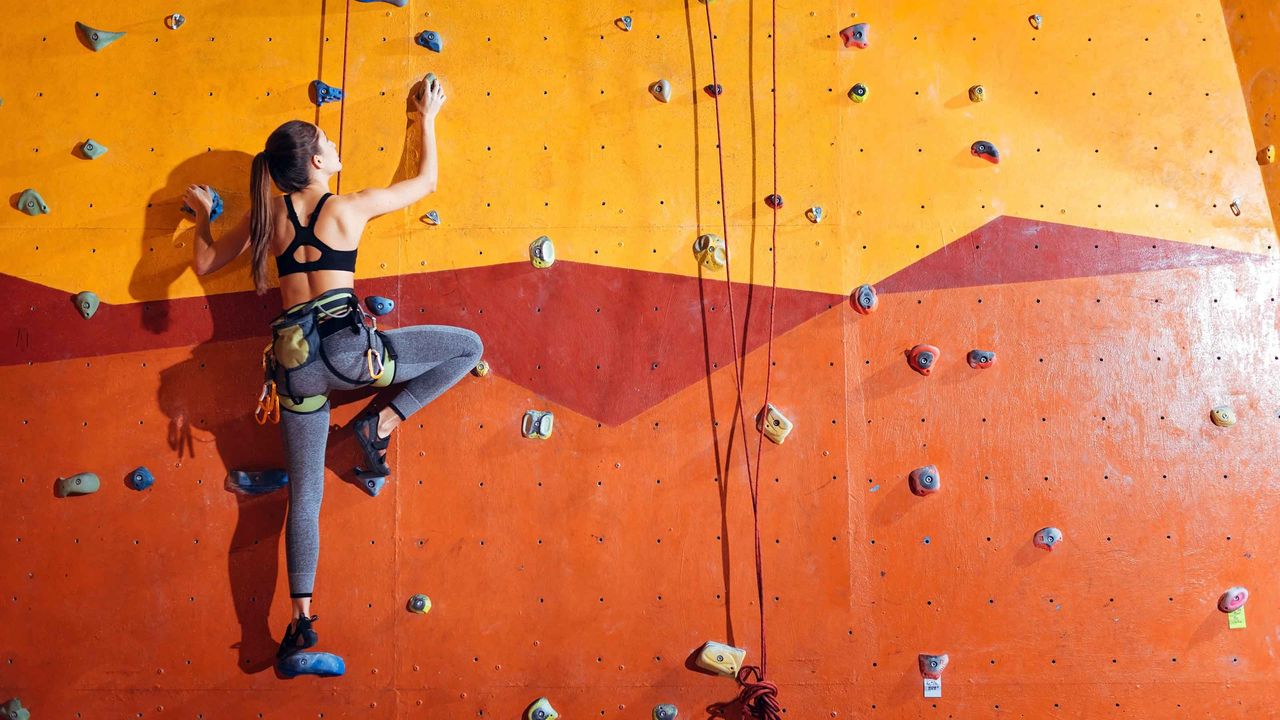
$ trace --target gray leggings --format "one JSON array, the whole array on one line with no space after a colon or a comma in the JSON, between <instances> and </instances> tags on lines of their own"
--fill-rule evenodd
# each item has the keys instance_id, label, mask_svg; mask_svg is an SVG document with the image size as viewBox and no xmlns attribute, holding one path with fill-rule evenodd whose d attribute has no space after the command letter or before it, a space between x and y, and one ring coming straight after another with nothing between
<instances>
[{"instance_id":1,"label":"gray leggings","mask_svg":"<svg viewBox=\"0 0 1280 720\"><path fill-rule=\"evenodd\" d=\"M323 493L325 450L329 431L330 405L327 399L317 411L299 414L282 408L280 424L287 461L290 497L286 531L286 557L291 597L311 597L319 551L319 514ZM483 343L476 332L455 326L423 325L384 331L395 357L393 384L406 383L390 405L403 418L407 418L443 393L476 366L482 355ZM352 390L371 384L366 358L370 334L343 330L321 341L324 357L290 374L291 392L304 396L325 394L332 389ZM375 334L371 335L375 352L383 352L382 339ZM354 384L333 373L333 369L346 378L363 381Z\"/></svg>"}]
</instances>

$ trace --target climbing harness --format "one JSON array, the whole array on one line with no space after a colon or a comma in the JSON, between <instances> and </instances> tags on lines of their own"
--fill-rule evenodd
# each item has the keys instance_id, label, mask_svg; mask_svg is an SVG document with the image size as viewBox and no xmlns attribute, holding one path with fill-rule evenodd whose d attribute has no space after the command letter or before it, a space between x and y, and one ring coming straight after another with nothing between
<instances>
[{"instance_id":1,"label":"climbing harness","mask_svg":"<svg viewBox=\"0 0 1280 720\"><path fill-rule=\"evenodd\" d=\"M761 648L761 662L759 667L744 665L735 676L742 688L736 702L713 704L708 709L714 718L730 717L735 703L752 717L762 720L780 720L776 684L766 681L767 653L764 594L759 515L759 462L764 435L757 433L756 470L753 477L750 452L745 441L743 445L752 500L755 538L755 555ZM772 365L772 348L777 286L777 254L778 211L782 204L777 181L777 25L777 1L773 0L771 36L772 71L771 88L773 124L772 135L773 187L767 204L773 212L771 257L773 269L772 294L769 303L769 319L764 406L768 407ZM729 260L727 211L722 130L719 104L721 95L717 93L712 95L715 109L723 239L725 243L726 289L728 300L733 350L737 411L744 439L747 433L742 392L742 371L740 367ZM712 87L719 87L715 50L715 36L712 26L710 3L705 3L712 76Z\"/></svg>"},{"instance_id":2,"label":"climbing harness","mask_svg":"<svg viewBox=\"0 0 1280 720\"><path fill-rule=\"evenodd\" d=\"M309 413L320 409L327 400L327 394L302 395L293 390L291 374L320 359L333 375L350 384L382 387L390 384L394 376L395 352L387 336L377 329L377 318L364 311L352 290L340 288L326 292L308 302L296 305L272 321L272 341L263 349L262 362L264 380L254 417L260 425L279 422L281 408L297 413ZM343 330L355 333L365 332L366 338L365 362L369 376L369 380L348 377L334 366L324 349L322 340ZM382 340L386 358L374 348L374 334Z\"/></svg>"}]
</instances>

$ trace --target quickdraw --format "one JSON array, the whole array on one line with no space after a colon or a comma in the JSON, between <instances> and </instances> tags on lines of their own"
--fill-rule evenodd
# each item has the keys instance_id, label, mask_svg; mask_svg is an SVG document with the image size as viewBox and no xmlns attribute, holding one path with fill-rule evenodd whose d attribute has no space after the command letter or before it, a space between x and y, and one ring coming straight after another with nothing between
<instances>
[{"instance_id":1,"label":"quickdraw","mask_svg":"<svg viewBox=\"0 0 1280 720\"><path fill-rule=\"evenodd\" d=\"M263 352L262 363L265 378L256 409L254 413L255 419L259 425L265 425L268 420L278 424L280 420L280 403L275 381L271 376L270 369L272 349L272 344L268 344Z\"/></svg>"}]
</instances>

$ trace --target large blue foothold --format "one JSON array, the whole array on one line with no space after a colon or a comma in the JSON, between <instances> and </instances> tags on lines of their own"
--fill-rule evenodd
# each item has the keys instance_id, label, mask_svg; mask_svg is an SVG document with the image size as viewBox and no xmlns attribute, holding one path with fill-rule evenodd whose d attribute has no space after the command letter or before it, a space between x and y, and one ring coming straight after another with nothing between
<instances>
[{"instance_id":1,"label":"large blue foothold","mask_svg":"<svg viewBox=\"0 0 1280 720\"><path fill-rule=\"evenodd\" d=\"M216 190L211 188L212 202L210 216L210 222L212 222L220 216L224 208L223 202ZM195 211L184 202L181 211L190 215L195 215Z\"/></svg>"},{"instance_id":2,"label":"large blue foothold","mask_svg":"<svg viewBox=\"0 0 1280 720\"><path fill-rule=\"evenodd\" d=\"M342 657L326 652L299 652L278 661L277 668L284 677L292 678L301 675L315 675L324 677L339 676L345 674L345 663Z\"/></svg>"},{"instance_id":3,"label":"large blue foothold","mask_svg":"<svg viewBox=\"0 0 1280 720\"><path fill-rule=\"evenodd\" d=\"M327 84L320 80L313 80L310 86L310 93L312 102L318 106L329 102L340 101L343 99L343 91L339 88L334 87Z\"/></svg>"},{"instance_id":4,"label":"large blue foothold","mask_svg":"<svg viewBox=\"0 0 1280 720\"><path fill-rule=\"evenodd\" d=\"M380 296L368 296L365 301L368 308L371 313L376 316L382 316L387 314L394 309L394 303L391 299Z\"/></svg>"},{"instance_id":5,"label":"large blue foothold","mask_svg":"<svg viewBox=\"0 0 1280 720\"><path fill-rule=\"evenodd\" d=\"M357 466L355 473L359 481L360 487L368 494L372 497L376 497L384 486L387 478L388 477L375 474L371 471L367 471Z\"/></svg>"},{"instance_id":6,"label":"large blue foothold","mask_svg":"<svg viewBox=\"0 0 1280 720\"><path fill-rule=\"evenodd\" d=\"M137 491L145 490L153 485L155 481L153 474L144 466L140 466L131 472L127 480L129 487Z\"/></svg>"},{"instance_id":7,"label":"large blue foothold","mask_svg":"<svg viewBox=\"0 0 1280 720\"><path fill-rule=\"evenodd\" d=\"M81 32L84 38L93 51L97 52L103 49L126 34L125 32L115 32L98 30L88 26L81 22L77 21L76 26L77 30Z\"/></svg>"},{"instance_id":8,"label":"large blue foothold","mask_svg":"<svg viewBox=\"0 0 1280 720\"><path fill-rule=\"evenodd\" d=\"M30 720L30 714L29 710L23 707L20 699L15 697L0 706L0 717L4 720Z\"/></svg>"},{"instance_id":9,"label":"large blue foothold","mask_svg":"<svg viewBox=\"0 0 1280 720\"><path fill-rule=\"evenodd\" d=\"M424 30L416 36L415 40L417 44L430 50L438 53L442 52L442 39L438 32L428 30Z\"/></svg>"},{"instance_id":10,"label":"large blue foothold","mask_svg":"<svg viewBox=\"0 0 1280 720\"><path fill-rule=\"evenodd\" d=\"M226 489L240 494L251 495L260 495L275 491L286 486L288 482L288 476L285 470L279 469L254 472L235 470L229 471L225 483Z\"/></svg>"}]
</instances>

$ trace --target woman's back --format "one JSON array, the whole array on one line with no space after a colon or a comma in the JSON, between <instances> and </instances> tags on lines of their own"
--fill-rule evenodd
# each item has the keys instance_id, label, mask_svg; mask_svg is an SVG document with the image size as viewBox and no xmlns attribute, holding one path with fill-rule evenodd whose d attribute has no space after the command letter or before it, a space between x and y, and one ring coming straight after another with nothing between
<instances>
[{"instance_id":1,"label":"woman's back","mask_svg":"<svg viewBox=\"0 0 1280 720\"><path fill-rule=\"evenodd\" d=\"M342 197L308 189L297 193L274 197L271 206L273 229L269 253L276 258L283 305L285 309L310 300L326 291L337 288L351 288L354 284L354 260L365 222L344 212L346 200ZM328 249L308 244L311 235ZM317 263L330 267L314 268ZM288 210L291 201L294 217ZM335 266L347 266L337 270Z\"/></svg>"}]
</instances>

